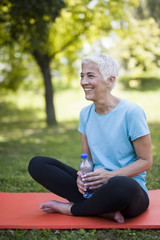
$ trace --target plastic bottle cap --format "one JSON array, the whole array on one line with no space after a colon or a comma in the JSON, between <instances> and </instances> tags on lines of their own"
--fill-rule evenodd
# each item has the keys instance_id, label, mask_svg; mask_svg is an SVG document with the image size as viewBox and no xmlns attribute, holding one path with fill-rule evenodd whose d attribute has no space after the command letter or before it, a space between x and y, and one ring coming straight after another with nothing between
<instances>
[{"instance_id":1,"label":"plastic bottle cap","mask_svg":"<svg viewBox=\"0 0 160 240\"><path fill-rule=\"evenodd\" d=\"M86 153L82 153L81 156L82 159L87 158L88 158L88 154Z\"/></svg>"}]
</instances>

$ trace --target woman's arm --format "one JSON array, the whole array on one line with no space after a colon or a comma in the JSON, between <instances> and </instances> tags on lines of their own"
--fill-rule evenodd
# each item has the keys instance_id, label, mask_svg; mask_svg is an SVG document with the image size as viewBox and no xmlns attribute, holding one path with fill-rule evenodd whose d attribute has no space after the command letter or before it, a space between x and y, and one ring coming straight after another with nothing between
<instances>
[{"instance_id":1,"label":"woman's arm","mask_svg":"<svg viewBox=\"0 0 160 240\"><path fill-rule=\"evenodd\" d=\"M137 139L132 142L137 156L137 160L133 163L127 166L114 171L114 173L118 176L126 176L133 177L141 173L150 169L152 165L153 161L152 152L151 139L150 134L145 136L144 136Z\"/></svg>"},{"instance_id":2,"label":"woman's arm","mask_svg":"<svg viewBox=\"0 0 160 240\"><path fill-rule=\"evenodd\" d=\"M82 153L87 153L88 155L89 160L93 161L92 160L92 159L90 151L88 144L87 137L86 135L81 133L81 141L82 149Z\"/></svg>"},{"instance_id":3,"label":"woman's arm","mask_svg":"<svg viewBox=\"0 0 160 240\"><path fill-rule=\"evenodd\" d=\"M118 176L125 176L132 177L150 169L152 165L153 160L152 155L151 139L150 135L146 135L146 136L141 137L133 141L133 145L136 153L137 155L137 160L131 164L129 165L113 171L109 171L102 169L98 169L93 172L94 173L89 173L83 176L82 181L87 182L89 182L84 186L87 187L89 186L92 189L96 189L98 188L107 182L111 177Z\"/></svg>"}]
</instances>

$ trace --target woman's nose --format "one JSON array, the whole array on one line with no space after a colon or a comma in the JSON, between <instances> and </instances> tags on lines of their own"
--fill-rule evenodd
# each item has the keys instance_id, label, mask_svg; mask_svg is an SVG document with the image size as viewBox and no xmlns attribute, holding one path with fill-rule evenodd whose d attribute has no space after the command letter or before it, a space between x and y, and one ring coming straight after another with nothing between
<instances>
[{"instance_id":1,"label":"woman's nose","mask_svg":"<svg viewBox=\"0 0 160 240\"><path fill-rule=\"evenodd\" d=\"M86 76L83 76L81 79L81 85L83 85L88 84L88 80Z\"/></svg>"}]
</instances>

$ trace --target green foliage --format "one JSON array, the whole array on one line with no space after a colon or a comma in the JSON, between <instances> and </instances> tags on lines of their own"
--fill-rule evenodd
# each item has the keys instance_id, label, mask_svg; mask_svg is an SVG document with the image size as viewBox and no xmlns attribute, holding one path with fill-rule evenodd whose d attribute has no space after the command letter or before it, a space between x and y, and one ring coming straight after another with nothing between
<instances>
[{"instance_id":1,"label":"green foliage","mask_svg":"<svg viewBox=\"0 0 160 240\"><path fill-rule=\"evenodd\" d=\"M159 9L160 5L159 4L159 0L149 0L143 1L145 0L140 0L139 7L134 11L132 16L130 19L129 26L126 28L127 32L123 31L121 36L122 38L119 42L120 56L122 60L122 65L127 71L128 77L123 77L122 80L125 86L130 87L136 88L142 90L149 89L147 90L159 88L159 78L160 56L159 40L160 38ZM135 19L132 17L135 16Z\"/></svg>"},{"instance_id":2,"label":"green foliage","mask_svg":"<svg viewBox=\"0 0 160 240\"><path fill-rule=\"evenodd\" d=\"M13 49L9 49L11 50L7 53L5 52L6 50L6 48L4 48L0 50L1 54L1 58L3 63L1 71L1 76L0 87L2 88L16 90L26 77L27 75L27 70L25 66L25 60L22 59L22 55L17 51L17 53L14 52ZM3 58L4 56L5 58L5 59Z\"/></svg>"},{"instance_id":3,"label":"green foliage","mask_svg":"<svg viewBox=\"0 0 160 240\"><path fill-rule=\"evenodd\" d=\"M134 6L138 6L138 1L127 1L123 0L101 1L71 0L65 0L67 8L62 9L60 17L56 19L50 30L49 41L51 42L46 47L49 53L54 56L51 67L53 71L54 80L61 84L63 79L66 85L72 81L76 77L79 70L80 63L79 59L80 59L85 55L83 54L88 54L90 50L87 50L87 53L84 50L84 44L87 43L91 44L95 42L95 39L99 39L104 36L108 36L111 31L116 31L118 27L118 29L123 29L124 25L128 20L130 15L126 9ZM94 47L93 47L92 51L96 51Z\"/></svg>"},{"instance_id":4,"label":"green foliage","mask_svg":"<svg viewBox=\"0 0 160 240\"><path fill-rule=\"evenodd\" d=\"M43 1L31 1L3 0L0 4L0 31L1 35L0 46L0 59L3 64L1 75L0 87L8 89L17 90L20 85L22 85L23 81L27 80L32 78L32 74L35 74L31 67L32 66L30 62L33 62L33 58L30 57L26 52L32 53L34 50L38 50L40 52L45 53L45 46L48 42L49 30L51 24L59 14L60 9L65 6L63 1L59 0L55 1L51 0ZM37 71L36 73L35 79L37 79Z\"/></svg>"},{"instance_id":5,"label":"green foliage","mask_svg":"<svg viewBox=\"0 0 160 240\"><path fill-rule=\"evenodd\" d=\"M119 43L120 56L122 60L122 64L127 71L131 75L140 75L144 73L145 72L154 72L154 75L158 74L158 70L160 66L160 51L159 44L160 34L160 30L157 23L153 20L155 19L149 18L151 19L135 21L133 18L126 30L127 31L122 33L122 38L118 39Z\"/></svg>"},{"instance_id":6,"label":"green foliage","mask_svg":"<svg viewBox=\"0 0 160 240\"><path fill-rule=\"evenodd\" d=\"M13 46L7 46L9 47L4 46L0 48L0 88L4 90L5 91L9 89L13 91L17 91L20 86L23 86L23 88L27 88L32 89L39 87L43 87L40 84L40 76L38 67L35 64L32 57L28 54L23 54L19 45L15 45Z\"/></svg>"},{"instance_id":7,"label":"green foliage","mask_svg":"<svg viewBox=\"0 0 160 240\"><path fill-rule=\"evenodd\" d=\"M2 61L5 67L1 73L0 86L7 88L17 89L23 80L33 79L33 74L35 80L43 79L33 72L35 71L30 70L33 65L33 55L38 64L43 75L45 85L45 89L52 89L51 83L47 87L46 83L50 83L50 69L51 70L53 81L58 87L63 80L66 87L71 80L76 78L80 63L77 59L79 59L87 53L83 51L85 43L93 44L95 39L99 39L114 32L122 37L118 39L118 47L120 50L120 56L123 60L123 65L128 71L131 76L134 70L134 75L142 74L143 71L158 71L160 64L159 39L160 33L157 25L153 19L148 19L141 21L136 21L131 17L133 6L136 10L140 0L118 0L111 0L113 1L103 0L98 1L80 0L49 0L45 1L41 0L26 0L22 1L14 0L2 0L0 3L0 31L1 37L0 41L1 53L5 53ZM51 93L45 92L45 96L50 96L50 100L46 100L47 116L51 115L55 116L53 106L53 111L47 107L52 105L52 90ZM93 45L92 52L96 50ZM31 53L32 58L28 57ZM53 118L48 121L52 122ZM39 87L39 80L37 86ZM90 52L88 49L87 54Z\"/></svg>"},{"instance_id":8,"label":"green foliage","mask_svg":"<svg viewBox=\"0 0 160 240\"><path fill-rule=\"evenodd\" d=\"M105 1L71 0L60 1L48 0L47 1L31 0L20 1L14 0L2 0L0 4L0 26L1 40L7 49L5 50L9 57L6 61L11 63L10 71L5 70L5 78L8 81L2 85L5 86L10 86L16 89L24 78L30 75L29 71L25 72L28 67L27 61L22 60L23 56L28 52L32 53L35 50L37 50L53 59L51 66L54 79L59 82L63 81L67 83L74 79L77 73L77 58L81 58L84 53L82 50L83 48L84 41L93 42L95 38L100 38L101 36L108 35L110 30L116 30L124 27L125 22L128 21L129 15L129 11L126 11L126 8L134 7L138 7L138 0L134 1L119 0ZM13 56L21 53L21 59L13 59ZM11 58L10 51L11 47L15 51ZM19 44L18 50L13 46ZM19 66L19 72L17 69ZM2 46L1 41L0 46Z\"/></svg>"},{"instance_id":9,"label":"green foliage","mask_svg":"<svg viewBox=\"0 0 160 240\"><path fill-rule=\"evenodd\" d=\"M49 0L45 1L41 0L25 0L21 1L15 0L2 0L0 6L0 11L1 15L0 22L5 24L6 29L10 32L11 41L19 42L19 44L23 44L24 49L28 49L29 51L33 51L33 49L39 50L43 51L45 45L48 40L48 36L49 32L50 24L55 21L56 18L59 14L60 9L65 6L63 0Z\"/></svg>"}]
</instances>

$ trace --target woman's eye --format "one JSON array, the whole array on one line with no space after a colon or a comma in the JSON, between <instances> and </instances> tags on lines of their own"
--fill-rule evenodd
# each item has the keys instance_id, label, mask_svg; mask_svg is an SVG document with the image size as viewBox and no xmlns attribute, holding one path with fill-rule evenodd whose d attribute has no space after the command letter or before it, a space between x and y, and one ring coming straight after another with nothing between
<instances>
[{"instance_id":1,"label":"woman's eye","mask_svg":"<svg viewBox=\"0 0 160 240\"><path fill-rule=\"evenodd\" d=\"M88 75L88 77L94 77L94 75Z\"/></svg>"}]
</instances>

